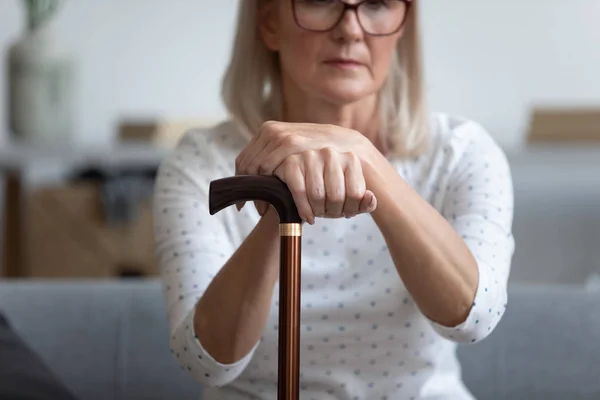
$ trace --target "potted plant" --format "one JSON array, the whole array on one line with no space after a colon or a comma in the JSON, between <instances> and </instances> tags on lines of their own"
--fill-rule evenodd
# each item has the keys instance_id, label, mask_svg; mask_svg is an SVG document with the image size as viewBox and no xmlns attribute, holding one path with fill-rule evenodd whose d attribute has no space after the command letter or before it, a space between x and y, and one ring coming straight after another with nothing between
<instances>
[{"instance_id":1,"label":"potted plant","mask_svg":"<svg viewBox=\"0 0 600 400\"><path fill-rule=\"evenodd\" d=\"M26 22L24 32L8 50L8 84L9 88L8 105L9 127L15 138L28 142L51 144L63 143L71 138L73 121L74 67L72 57L57 36L54 22L57 14L63 4L62 0L21 0L25 12Z\"/></svg>"}]
</instances>

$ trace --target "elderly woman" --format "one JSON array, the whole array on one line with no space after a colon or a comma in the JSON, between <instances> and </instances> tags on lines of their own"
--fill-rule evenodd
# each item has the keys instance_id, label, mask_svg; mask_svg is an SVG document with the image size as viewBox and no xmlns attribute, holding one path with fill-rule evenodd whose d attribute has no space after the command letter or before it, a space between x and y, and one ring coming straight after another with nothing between
<instances>
[{"instance_id":1,"label":"elderly woman","mask_svg":"<svg viewBox=\"0 0 600 400\"><path fill-rule=\"evenodd\" d=\"M476 343L490 334L502 318L507 304L506 288L514 246L512 233L513 197L511 173L504 154L483 127L467 119L427 113L423 94L418 35L418 0L242 0L233 54L224 82L223 95L232 119L211 128L190 130L160 167L155 194L156 239L171 329L171 349L182 368L203 384L205 399L274 399L277 388L279 234L277 212L264 204L241 204L210 217L207 204L209 181L237 174L275 175L288 185L304 223L301 320L301 398L322 400L425 399L473 399L461 379L460 366L455 353L457 343Z\"/></svg>"}]
</instances>

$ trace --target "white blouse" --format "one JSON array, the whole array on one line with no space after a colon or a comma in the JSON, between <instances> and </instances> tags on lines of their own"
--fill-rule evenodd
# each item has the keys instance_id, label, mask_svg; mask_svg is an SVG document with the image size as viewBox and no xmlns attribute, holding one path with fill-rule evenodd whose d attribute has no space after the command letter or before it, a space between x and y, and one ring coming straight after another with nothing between
<instances>
[{"instance_id":1,"label":"white blouse","mask_svg":"<svg viewBox=\"0 0 600 400\"><path fill-rule=\"evenodd\" d=\"M426 318L419 310L397 273L381 233L369 214L349 219L317 219L315 226L304 224L302 245L301 356L301 398L318 400L435 399L467 400L473 398L462 382L460 366L455 353L457 343L473 343L483 340L501 320L507 304L506 288L514 247L512 232L513 192L510 169L503 151L481 126L471 121L436 113L431 119L432 139L426 153L412 160L390 159L397 171L417 192L440 212L463 237L479 264L479 284L470 314L465 322L455 327L444 327ZM277 390L278 284L274 288L271 311L261 339L243 359L229 366L218 362L203 348L193 330L194 306L221 267L258 222L259 216L251 203L239 212L232 206L211 217L208 211L208 187L211 180L234 175L234 160L247 143L231 121L208 129L198 129L187 132L171 155L161 165L155 186L155 216L157 248L171 331L171 349L180 366L202 384L205 400L275 399Z\"/></svg>"}]
</instances>

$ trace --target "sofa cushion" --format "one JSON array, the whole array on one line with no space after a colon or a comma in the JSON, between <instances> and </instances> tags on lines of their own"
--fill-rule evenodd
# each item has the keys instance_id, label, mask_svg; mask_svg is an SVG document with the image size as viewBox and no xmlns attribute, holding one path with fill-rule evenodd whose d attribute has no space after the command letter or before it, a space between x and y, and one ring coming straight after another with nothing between
<instances>
[{"instance_id":1,"label":"sofa cushion","mask_svg":"<svg viewBox=\"0 0 600 400\"><path fill-rule=\"evenodd\" d=\"M43 361L25 342L11 326L6 318L0 313L0 399L25 400L75 400L74 396L54 374Z\"/></svg>"},{"instance_id":2,"label":"sofa cushion","mask_svg":"<svg viewBox=\"0 0 600 400\"><path fill-rule=\"evenodd\" d=\"M461 346L458 353L461 359L465 381L478 400L498 399L523 400L600 400L600 381L599 377L600 347L597 343L600 331L600 293L588 293L576 287L547 285L511 285L509 292L508 309L503 320L489 337L478 344Z\"/></svg>"},{"instance_id":3,"label":"sofa cushion","mask_svg":"<svg viewBox=\"0 0 600 400\"><path fill-rule=\"evenodd\" d=\"M169 335L164 302L159 282L142 280L98 281L73 280L67 281L25 280L21 281L0 281L0 304L13 326L78 398L88 400L161 400L165 399L198 400L202 397L200 386L187 374L181 371L169 349Z\"/></svg>"},{"instance_id":4,"label":"sofa cushion","mask_svg":"<svg viewBox=\"0 0 600 400\"><path fill-rule=\"evenodd\" d=\"M0 282L0 303L16 329L40 356L78 397L88 400L160 400L164 399L201 400L200 386L180 369L169 351L169 338L164 301L158 281L139 280L127 282ZM513 285L509 289L509 304L506 316L489 338L477 344L458 347L465 382L478 400L600 400L600 381L597 367L600 363L600 346L596 345L600 329L600 292L590 293L573 286Z\"/></svg>"}]
</instances>

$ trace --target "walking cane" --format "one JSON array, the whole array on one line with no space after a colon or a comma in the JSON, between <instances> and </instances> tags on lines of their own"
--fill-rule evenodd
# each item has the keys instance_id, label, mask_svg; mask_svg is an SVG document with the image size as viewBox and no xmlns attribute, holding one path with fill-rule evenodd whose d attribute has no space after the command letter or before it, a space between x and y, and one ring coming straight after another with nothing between
<instances>
[{"instance_id":1,"label":"walking cane","mask_svg":"<svg viewBox=\"0 0 600 400\"><path fill-rule=\"evenodd\" d=\"M209 192L209 211L212 215L227 207L241 202L258 200L266 202L275 208L279 216L280 250L279 330L278 367L278 400L299 400L299 355L300 315L300 279L302 222L290 192L286 184L278 178L271 176L251 176L229 177L215 180L210 183Z\"/></svg>"}]
</instances>

